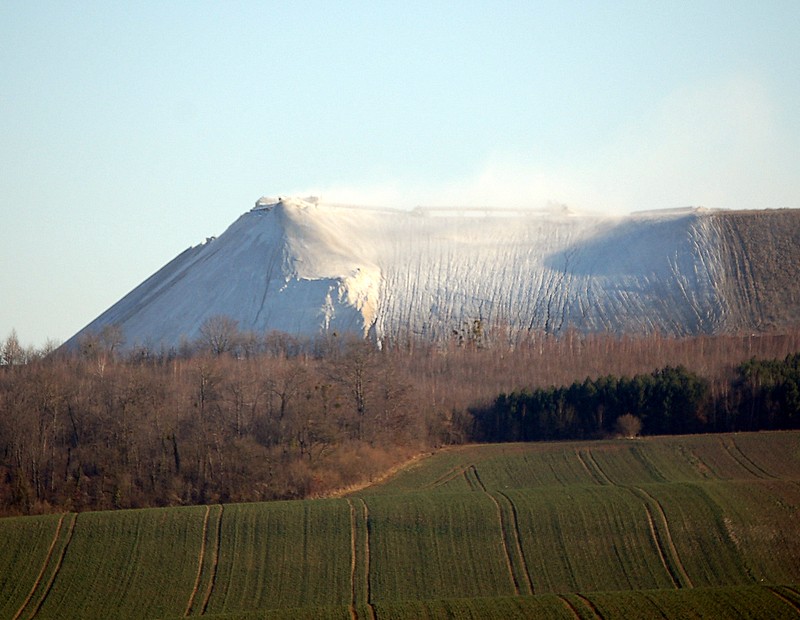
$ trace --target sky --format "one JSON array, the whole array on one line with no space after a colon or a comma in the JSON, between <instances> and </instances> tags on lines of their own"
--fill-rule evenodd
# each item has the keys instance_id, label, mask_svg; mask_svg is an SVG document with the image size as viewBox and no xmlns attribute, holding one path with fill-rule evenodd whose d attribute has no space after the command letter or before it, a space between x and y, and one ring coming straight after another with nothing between
<instances>
[{"instance_id":1,"label":"sky","mask_svg":"<svg viewBox=\"0 0 800 620\"><path fill-rule=\"evenodd\" d=\"M263 195L318 195L325 201L389 207L440 206L540 207L553 202L579 210L617 213L688 206L719 208L800 208L800 4L794 0L555 1L251 2L60 2L1 0L0 11L0 340L15 330L23 345L63 342L183 250L221 232Z\"/></svg>"}]
</instances>

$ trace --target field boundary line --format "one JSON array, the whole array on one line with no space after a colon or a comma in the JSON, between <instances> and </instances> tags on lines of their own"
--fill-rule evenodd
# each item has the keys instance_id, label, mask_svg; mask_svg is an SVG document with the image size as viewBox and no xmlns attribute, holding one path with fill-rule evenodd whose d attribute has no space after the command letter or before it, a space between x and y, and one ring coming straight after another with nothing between
<instances>
[{"instance_id":1,"label":"field boundary line","mask_svg":"<svg viewBox=\"0 0 800 620\"><path fill-rule=\"evenodd\" d=\"M767 471L750 458L741 448L736 442L735 438L731 436L731 443L734 449L740 454L743 459L764 476L771 479L776 479L778 478Z\"/></svg>"},{"instance_id":2,"label":"field boundary line","mask_svg":"<svg viewBox=\"0 0 800 620\"><path fill-rule=\"evenodd\" d=\"M211 564L209 581L205 592L201 609L201 615L205 614L215 584L220 551L221 547L221 527L223 512L223 507L220 503L215 532L215 542L213 559Z\"/></svg>"},{"instance_id":3,"label":"field boundary line","mask_svg":"<svg viewBox=\"0 0 800 620\"><path fill-rule=\"evenodd\" d=\"M365 604L371 620L375 620L376 616L375 611L371 603L370 572L370 546L369 523L369 512L367 504L363 498L357 498L361 503L364 522L364 569L365 591Z\"/></svg>"},{"instance_id":4,"label":"field boundary line","mask_svg":"<svg viewBox=\"0 0 800 620\"><path fill-rule=\"evenodd\" d=\"M17 620L29 603L35 592L39 586L52 556L56 544L59 538L66 513L62 513L58 521L55 532L47 553L39 573L35 580L31 589L24 601L12 618L12 620Z\"/></svg>"},{"instance_id":5,"label":"field boundary line","mask_svg":"<svg viewBox=\"0 0 800 620\"><path fill-rule=\"evenodd\" d=\"M309 496L308 499L339 498L345 495L351 494L379 484L391 477L410 467L420 460L433 456L436 452L421 452L392 467L373 479L358 483L353 484L326 492Z\"/></svg>"},{"instance_id":6,"label":"field boundary line","mask_svg":"<svg viewBox=\"0 0 800 620\"><path fill-rule=\"evenodd\" d=\"M662 506L658 500L648 492L639 487L630 487L645 497L645 501L649 501L656 509L664 529L664 536L672 562L673 562L680 578L682 588L684 583L689 589L694 587L692 582L682 563L669 528L668 520Z\"/></svg>"},{"instance_id":7,"label":"field boundary line","mask_svg":"<svg viewBox=\"0 0 800 620\"><path fill-rule=\"evenodd\" d=\"M44 590L43 594L34 608L32 613L28 616L29 620L36 616L44 603L52 588L54 582L59 572L68 547L72 539L78 516L76 512L70 522L65 541L53 569L53 571Z\"/></svg>"},{"instance_id":8,"label":"field boundary line","mask_svg":"<svg viewBox=\"0 0 800 620\"><path fill-rule=\"evenodd\" d=\"M800 615L800 605L796 602L784 594L775 586L767 586L767 590L768 590L774 595L781 600L793 608L798 615Z\"/></svg>"},{"instance_id":9,"label":"field boundary line","mask_svg":"<svg viewBox=\"0 0 800 620\"><path fill-rule=\"evenodd\" d=\"M510 508L513 524L512 531L516 549L529 594L534 596L535 592L534 587L521 544L521 536L519 528L518 516L516 506L510 497L502 491L498 491L499 495L505 498Z\"/></svg>"},{"instance_id":10,"label":"field boundary line","mask_svg":"<svg viewBox=\"0 0 800 620\"><path fill-rule=\"evenodd\" d=\"M351 571L350 575L351 597L351 603L349 607L350 616L352 620L357 620L356 605L356 585L355 581L356 569L356 537L357 533L355 508L351 500L347 497L346 501L349 507L350 517L351 558Z\"/></svg>"},{"instance_id":11,"label":"field boundary line","mask_svg":"<svg viewBox=\"0 0 800 620\"><path fill-rule=\"evenodd\" d=\"M206 542L208 522L210 513L210 506L206 506L205 511L201 539L201 547L199 552L197 573L193 587L189 597L185 611L183 616L188 617L191 613L194 602L200 583L205 553Z\"/></svg>"}]
</instances>

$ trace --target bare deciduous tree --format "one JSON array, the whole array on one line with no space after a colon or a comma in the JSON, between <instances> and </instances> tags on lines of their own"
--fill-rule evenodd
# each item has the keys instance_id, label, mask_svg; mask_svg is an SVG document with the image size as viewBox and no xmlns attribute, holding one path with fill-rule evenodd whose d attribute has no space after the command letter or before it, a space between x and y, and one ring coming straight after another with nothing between
<instances>
[{"instance_id":1,"label":"bare deciduous tree","mask_svg":"<svg viewBox=\"0 0 800 620\"><path fill-rule=\"evenodd\" d=\"M237 343L239 333L238 322L226 315L215 315L210 317L204 322L200 328L201 341L212 354L219 356L234 349Z\"/></svg>"},{"instance_id":2,"label":"bare deciduous tree","mask_svg":"<svg viewBox=\"0 0 800 620\"><path fill-rule=\"evenodd\" d=\"M23 348L20 344L17 335L16 330L13 329L0 348L0 365L11 367L25 362L25 352Z\"/></svg>"},{"instance_id":3,"label":"bare deciduous tree","mask_svg":"<svg viewBox=\"0 0 800 620\"><path fill-rule=\"evenodd\" d=\"M620 435L626 438L633 438L639 435L643 424L639 418L629 413L627 413L617 418L615 428Z\"/></svg>"}]
</instances>

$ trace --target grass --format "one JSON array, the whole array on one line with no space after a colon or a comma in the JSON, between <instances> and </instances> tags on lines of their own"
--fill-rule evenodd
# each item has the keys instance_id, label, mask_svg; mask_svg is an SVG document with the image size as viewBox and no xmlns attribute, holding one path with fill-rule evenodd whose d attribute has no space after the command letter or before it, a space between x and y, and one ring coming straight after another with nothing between
<instances>
[{"instance_id":1,"label":"grass","mask_svg":"<svg viewBox=\"0 0 800 620\"><path fill-rule=\"evenodd\" d=\"M154 617L183 614L196 576L205 507L193 507L167 510L159 509L85 513L78 516L72 536L53 584L35 618L63 618Z\"/></svg>"},{"instance_id":2,"label":"grass","mask_svg":"<svg viewBox=\"0 0 800 620\"><path fill-rule=\"evenodd\" d=\"M202 615L211 618L507 618L742 617L798 617L800 611L800 431L608 441L471 446L446 449L420 460L384 482L339 499L110 512L0 519L0 618L173 618Z\"/></svg>"},{"instance_id":3,"label":"grass","mask_svg":"<svg viewBox=\"0 0 800 620\"><path fill-rule=\"evenodd\" d=\"M513 597L462 598L432 600L415 600L374 604L375 615L382 620L432 620L440 618L450 618L460 620L524 620L531 618L550 620L596 620L599 616L606 620L626 620L633 618L644 620L661 620L665 618L698 619L718 618L750 620L767 618L773 620L796 618L800 613L796 606L797 592L784 587L744 586L729 586L686 590L653 590L594 592L583 595L574 594L560 595L549 594ZM211 620L277 620L348 619L352 617L347 607L305 607L207 616ZM365 609L359 609L358 617L369 617Z\"/></svg>"},{"instance_id":4,"label":"grass","mask_svg":"<svg viewBox=\"0 0 800 620\"><path fill-rule=\"evenodd\" d=\"M672 582L661 561L658 548L651 534L642 502L624 488L572 487L566 493L559 490L519 490L507 492L518 512L522 545L536 593L672 587Z\"/></svg>"},{"instance_id":5,"label":"grass","mask_svg":"<svg viewBox=\"0 0 800 620\"><path fill-rule=\"evenodd\" d=\"M221 545L214 590L209 600L208 613L215 613L298 606L298 601L308 606L347 605L351 603L351 524L349 507L345 499L263 503L226 506L221 528Z\"/></svg>"},{"instance_id":6,"label":"grass","mask_svg":"<svg viewBox=\"0 0 800 620\"><path fill-rule=\"evenodd\" d=\"M58 552L57 546L63 529L63 515L48 515L25 518L12 518L0 520L0 618L13 618L18 612L22 612L32 601L35 606L34 591L41 588L41 584L48 581L47 561L53 554Z\"/></svg>"},{"instance_id":7,"label":"grass","mask_svg":"<svg viewBox=\"0 0 800 620\"><path fill-rule=\"evenodd\" d=\"M374 600L403 600L417 598L437 598L514 594L514 586L503 549L503 535L493 502L484 494L468 493L408 494L401 503L396 497L373 496L366 500L369 510L371 574L371 592Z\"/></svg>"},{"instance_id":8,"label":"grass","mask_svg":"<svg viewBox=\"0 0 800 620\"><path fill-rule=\"evenodd\" d=\"M777 595L770 588L754 586L722 587L672 591L668 590L597 593L586 594L585 598L590 601L601 617L606 619L635 617L641 620L671 618L693 619L710 618L742 619L785 618L796 618L799 614L798 610Z\"/></svg>"}]
</instances>

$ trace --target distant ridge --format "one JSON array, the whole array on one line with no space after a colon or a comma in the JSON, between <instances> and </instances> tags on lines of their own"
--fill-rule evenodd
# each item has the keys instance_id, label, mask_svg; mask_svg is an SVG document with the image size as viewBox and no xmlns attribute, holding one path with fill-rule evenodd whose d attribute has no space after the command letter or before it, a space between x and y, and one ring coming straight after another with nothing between
<instances>
[{"instance_id":1,"label":"distant ridge","mask_svg":"<svg viewBox=\"0 0 800 620\"><path fill-rule=\"evenodd\" d=\"M173 347L199 336L201 325L211 316L225 315L238 322L239 330L261 332L276 330L303 337L327 333L352 333L377 339L413 337L442 341L471 325L479 325L484 337L512 339L530 331L558 334L572 328L586 332L692 334L775 329L800 323L800 210L720 211L695 207L618 216L576 214L563 207L545 210L422 207L409 211L326 204L315 198L263 197L218 237L184 251L75 335L66 345L73 346L81 334L117 324L123 331L126 346Z\"/></svg>"}]
</instances>

